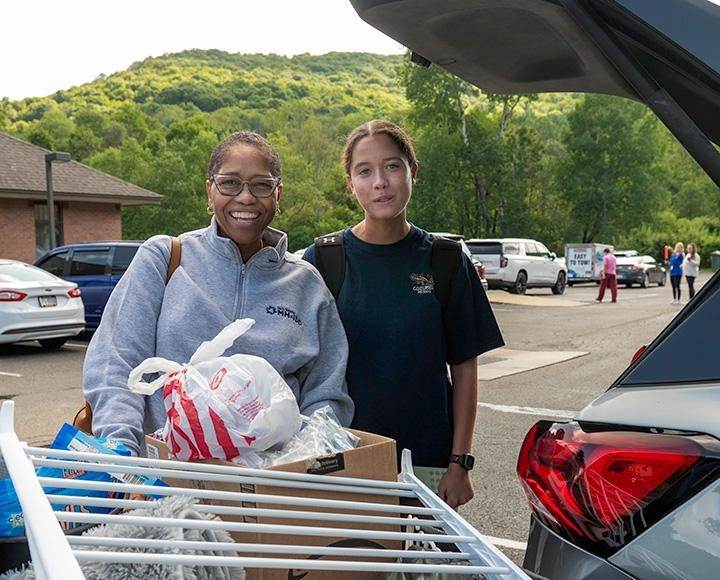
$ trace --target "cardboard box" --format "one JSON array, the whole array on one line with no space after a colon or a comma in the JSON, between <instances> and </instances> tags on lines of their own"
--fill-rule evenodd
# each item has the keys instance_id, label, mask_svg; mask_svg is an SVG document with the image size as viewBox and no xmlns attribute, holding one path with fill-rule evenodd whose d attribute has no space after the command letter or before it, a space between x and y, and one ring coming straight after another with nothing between
<instances>
[{"instance_id":1,"label":"cardboard box","mask_svg":"<svg viewBox=\"0 0 720 580\"><path fill-rule=\"evenodd\" d=\"M355 430L348 430L361 438L358 448L336 454L271 467L267 470L300 473L312 473L342 477L353 477L397 482L397 470L395 441L382 436ZM344 492L320 491L286 488L280 486L188 481L172 481L172 485L197 488L285 496L315 497L360 502L398 504L398 498L390 496L357 494ZM233 532L232 536L237 543L327 546L364 547L400 549L401 543L384 540L358 540L341 537L328 537L242 532ZM285 580L295 578L306 580L373 580L381 578L384 574L350 572L267 569L247 569L248 580ZM386 531L401 531L400 527L364 524L320 522L313 520L290 519L247 516L223 516L223 520L253 523L282 524L381 530ZM224 504L291 511L333 511L321 508L305 508L301 506L273 505L250 502L223 502ZM163 442L147 438L148 457L168 458L169 452ZM335 510L339 513L349 513L371 515L393 515L358 511ZM248 556L305 558L305 556L247 554ZM211 460L215 463L236 465L230 462ZM319 556L309 556L310 560Z\"/></svg>"}]
</instances>

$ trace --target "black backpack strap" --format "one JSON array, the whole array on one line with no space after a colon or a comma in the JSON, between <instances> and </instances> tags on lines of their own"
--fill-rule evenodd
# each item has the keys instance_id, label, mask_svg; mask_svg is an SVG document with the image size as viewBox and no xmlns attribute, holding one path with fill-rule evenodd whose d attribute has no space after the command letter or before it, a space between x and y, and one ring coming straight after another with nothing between
<instances>
[{"instance_id":1,"label":"black backpack strap","mask_svg":"<svg viewBox=\"0 0 720 580\"><path fill-rule=\"evenodd\" d=\"M442 306L443 315L450 300L452 280L456 274L461 262L462 256L462 249L459 242L439 236L431 235L432 250L431 255L431 267L433 275L434 287L434 294Z\"/></svg>"},{"instance_id":2,"label":"black backpack strap","mask_svg":"<svg viewBox=\"0 0 720 580\"><path fill-rule=\"evenodd\" d=\"M345 256L343 244L343 230L315 238L314 242L316 255L316 267L323 277L328 288L337 300L344 281L345 271Z\"/></svg>"}]
</instances>

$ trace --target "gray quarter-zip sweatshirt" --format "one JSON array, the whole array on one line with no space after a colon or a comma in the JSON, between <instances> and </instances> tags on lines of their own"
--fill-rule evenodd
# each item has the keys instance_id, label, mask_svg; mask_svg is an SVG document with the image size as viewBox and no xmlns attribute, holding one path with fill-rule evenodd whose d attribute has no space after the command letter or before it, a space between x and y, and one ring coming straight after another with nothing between
<instances>
[{"instance_id":1,"label":"gray quarter-zip sweatshirt","mask_svg":"<svg viewBox=\"0 0 720 580\"><path fill-rule=\"evenodd\" d=\"M264 234L265 247L244 263L234 241L218 235L214 216L210 227L181 235L181 263L169 282L165 284L170 254L170 237L157 235L143 244L108 300L101 322L89 345L83 369L83 392L93 411L93 431L96 436L122 441L137 455L144 449L143 436L164 425L166 416L161 390L149 396L134 394L127 387L129 372L147 358L157 356L185 364L200 344L213 338L229 323L239 318L253 318L257 322L247 333L238 338L225 355L244 353L263 357L281 374L295 395L302 413L307 414L329 403L344 426L351 423L354 407L344 382L348 352L347 340L333 299L319 273L308 263L287 252L287 235L269 227Z\"/></svg>"}]
</instances>

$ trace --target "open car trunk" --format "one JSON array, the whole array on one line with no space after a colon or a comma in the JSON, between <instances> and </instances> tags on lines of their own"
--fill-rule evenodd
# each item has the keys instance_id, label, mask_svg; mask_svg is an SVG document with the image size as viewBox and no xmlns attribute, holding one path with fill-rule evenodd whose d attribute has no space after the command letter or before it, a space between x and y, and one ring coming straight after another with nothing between
<instances>
[{"instance_id":1,"label":"open car trunk","mask_svg":"<svg viewBox=\"0 0 720 580\"><path fill-rule=\"evenodd\" d=\"M720 145L720 51L715 33L720 27L720 5L712 0L492 0L350 0L361 18L410 49L417 63L434 63L488 92L510 94L552 92L582 92L601 93L636 99L649 106L716 183L720 186L720 155L710 141Z\"/></svg>"}]
</instances>

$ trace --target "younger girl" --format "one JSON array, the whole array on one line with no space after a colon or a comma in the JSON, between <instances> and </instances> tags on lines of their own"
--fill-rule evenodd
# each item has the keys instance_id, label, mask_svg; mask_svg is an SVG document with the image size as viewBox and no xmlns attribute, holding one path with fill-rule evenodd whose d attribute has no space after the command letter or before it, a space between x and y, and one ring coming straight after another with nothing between
<instances>
[{"instance_id":1,"label":"younger girl","mask_svg":"<svg viewBox=\"0 0 720 580\"><path fill-rule=\"evenodd\" d=\"M344 281L337 300L339 313L347 334L350 350L347 375L348 388L356 407L353 427L389 436L397 440L398 450L410 448L415 466L448 467L439 484L438 495L454 508L474 497L468 471L472 466L471 450L477 405L477 355L503 345L503 340L478 277L469 259L463 255L452 280L450 298L444 313L434 291L431 263L431 235L407 221L407 208L419 167L411 141L400 126L376 119L356 128L346 140L343 159L347 183L364 211L364 220L342 233L346 267ZM315 247L309 248L304 258L316 264Z\"/></svg>"},{"instance_id":2,"label":"younger girl","mask_svg":"<svg viewBox=\"0 0 720 580\"><path fill-rule=\"evenodd\" d=\"M672 304L680 304L681 292L681 288L680 288L683 271L682 270L682 266L684 259L684 247L682 242L677 242L673 252L669 259L670 271L670 277L673 293L673 299Z\"/></svg>"}]
</instances>

